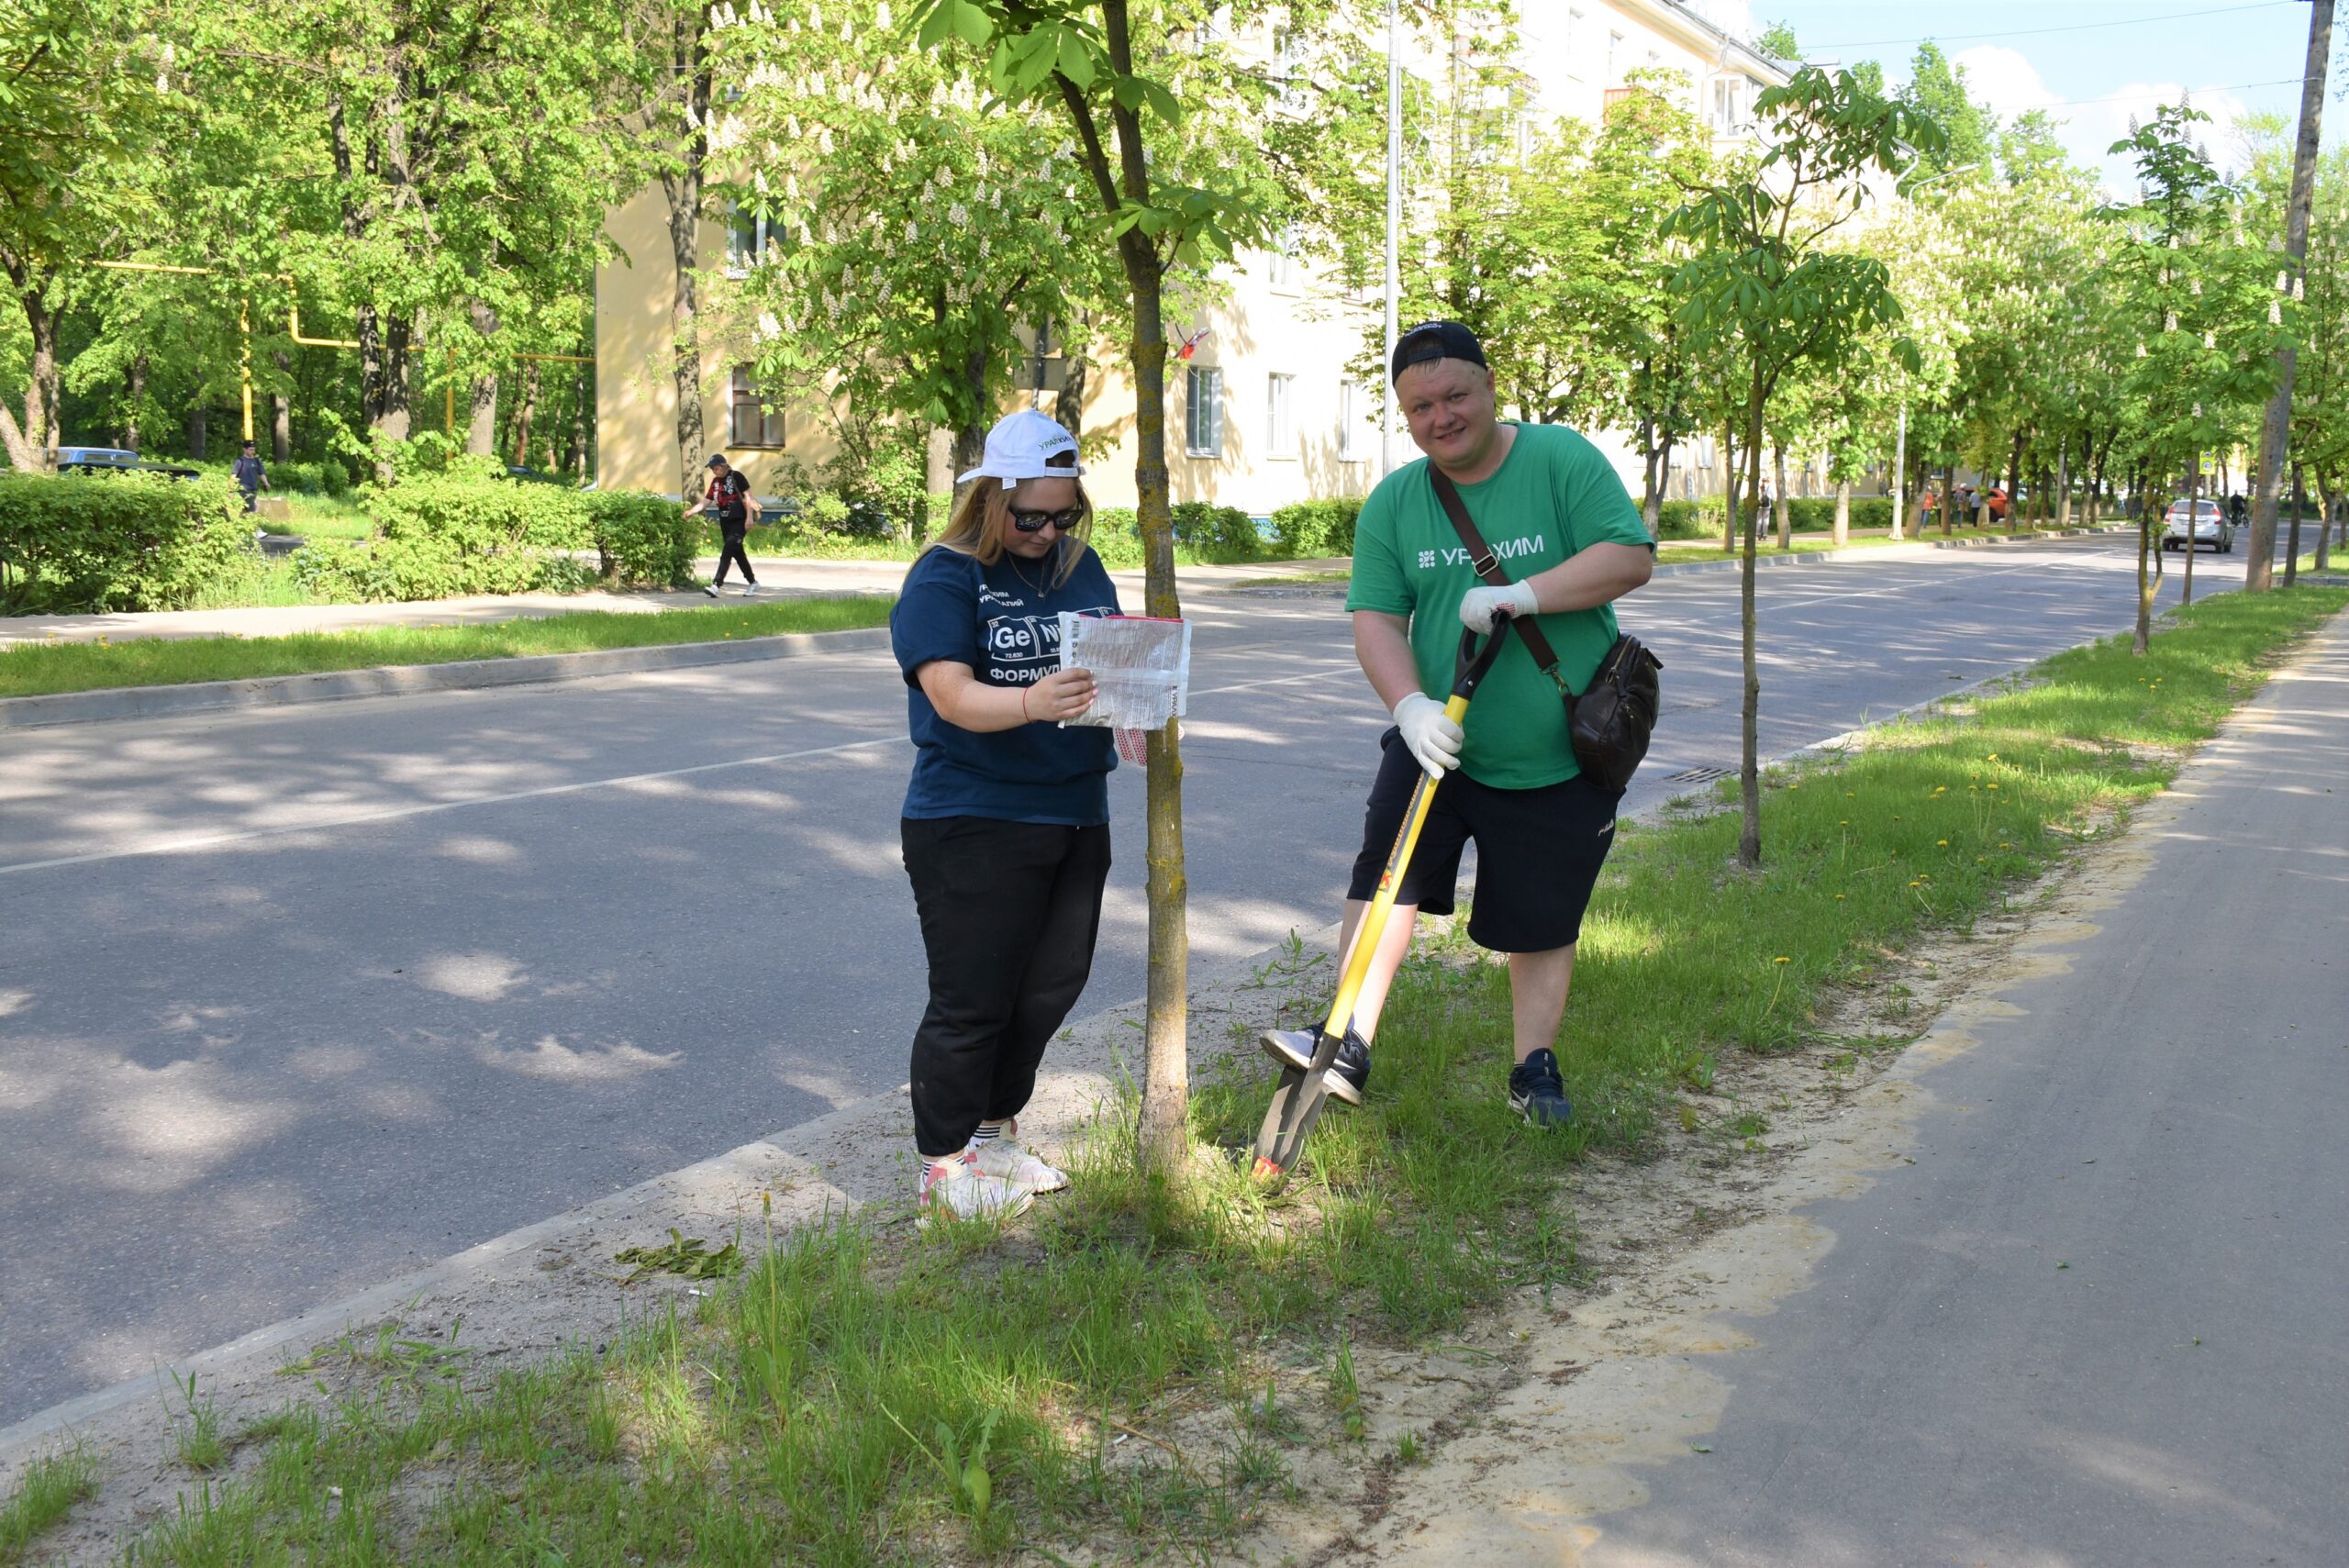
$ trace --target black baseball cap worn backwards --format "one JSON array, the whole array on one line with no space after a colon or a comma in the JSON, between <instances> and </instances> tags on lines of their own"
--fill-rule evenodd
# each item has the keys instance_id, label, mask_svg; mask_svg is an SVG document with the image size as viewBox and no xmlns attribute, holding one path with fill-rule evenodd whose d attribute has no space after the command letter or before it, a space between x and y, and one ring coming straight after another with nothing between
<instances>
[{"instance_id":1,"label":"black baseball cap worn backwards","mask_svg":"<svg viewBox=\"0 0 2349 1568\"><path fill-rule=\"evenodd\" d=\"M1390 361L1390 383L1398 380L1402 371L1411 366L1444 359L1459 359L1483 367L1489 364L1478 339L1471 329L1456 322L1441 319L1414 326L1399 335Z\"/></svg>"}]
</instances>

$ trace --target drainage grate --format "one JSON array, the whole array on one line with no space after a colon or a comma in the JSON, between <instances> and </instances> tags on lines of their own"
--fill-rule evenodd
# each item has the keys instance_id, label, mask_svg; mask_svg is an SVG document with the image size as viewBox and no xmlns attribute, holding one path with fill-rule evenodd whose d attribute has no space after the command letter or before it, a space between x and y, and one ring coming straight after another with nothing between
<instances>
[{"instance_id":1,"label":"drainage grate","mask_svg":"<svg viewBox=\"0 0 2349 1568\"><path fill-rule=\"evenodd\" d=\"M1665 782L1672 783L1697 784L1707 783L1735 776L1737 769L1708 766L1690 769L1668 776Z\"/></svg>"}]
</instances>

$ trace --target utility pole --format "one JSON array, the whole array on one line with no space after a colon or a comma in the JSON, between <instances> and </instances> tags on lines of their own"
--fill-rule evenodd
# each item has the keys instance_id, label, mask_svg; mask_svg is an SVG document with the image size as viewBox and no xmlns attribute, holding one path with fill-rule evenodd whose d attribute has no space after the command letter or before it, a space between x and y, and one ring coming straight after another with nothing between
<instances>
[{"instance_id":1,"label":"utility pole","mask_svg":"<svg viewBox=\"0 0 2349 1568\"><path fill-rule=\"evenodd\" d=\"M2333 0L2312 0L2299 131L2288 214L2287 250L2288 277L2283 281L2297 293L2306 251L2333 13ZM2288 440L2296 364L2296 345L2288 339L2276 350L2277 384L2266 409L2263 424L2245 584L2246 591L2263 591L2272 586L2272 564L2281 472Z\"/></svg>"},{"instance_id":2,"label":"utility pole","mask_svg":"<svg viewBox=\"0 0 2349 1568\"><path fill-rule=\"evenodd\" d=\"M1392 473L1395 467L1397 422L1394 387L1385 367L1390 365L1399 333L1399 240L1401 223L1402 74L1398 49L1398 0L1387 0L1387 113L1386 220L1385 255L1385 354L1381 368L1383 418L1381 453L1381 477Z\"/></svg>"}]
</instances>

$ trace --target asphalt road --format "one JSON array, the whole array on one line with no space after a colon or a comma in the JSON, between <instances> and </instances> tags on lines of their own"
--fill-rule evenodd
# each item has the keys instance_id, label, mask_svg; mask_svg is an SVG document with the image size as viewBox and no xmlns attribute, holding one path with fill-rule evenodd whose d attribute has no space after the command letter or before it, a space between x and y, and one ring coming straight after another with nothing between
<instances>
[{"instance_id":1,"label":"asphalt road","mask_svg":"<svg viewBox=\"0 0 2349 1568\"><path fill-rule=\"evenodd\" d=\"M1938 1563L2027 1568L2328 1568L2349 1562L2349 1142L2341 1138L2349 1039L2349 853L2341 833L2349 782L2349 622L2341 622L2319 660L2272 683L2244 729L2201 754L2133 840L2150 858L2136 894L2098 912L2086 940L2062 945L2065 971L2020 980L1972 1021L1973 1049L1920 1075L1933 1100L1897 1166L1859 1196L1805 1211L1836 1236L1806 1290L1765 1317L1731 1320L1751 1346L1702 1360L1731 1390L1705 1450L1653 1469L1642 1506L1598 1518L1575 1561L1595 1568L1861 1568Z\"/></svg>"},{"instance_id":2,"label":"asphalt road","mask_svg":"<svg viewBox=\"0 0 2349 1568\"><path fill-rule=\"evenodd\" d=\"M901 684L886 655L843 656L525 687L0 735L0 1424L361 1289L479 1241L899 1084L924 982L895 821L907 763ZM1355 669L1338 598L1293 591L1200 599L1185 762L1194 961L1236 960L1334 917L1384 717ZM1784 751L2130 622L2134 580L2124 543L2101 539L1763 573L1765 751ZM1737 760L1737 590L1731 573L1663 577L1622 608L1665 662L1666 717L1630 806L1688 789L1671 775ZM1139 769L1114 777L1118 858L1087 1010L1140 994L1144 955ZM2241 581L2241 556L2200 562L2197 588Z\"/></svg>"}]
</instances>

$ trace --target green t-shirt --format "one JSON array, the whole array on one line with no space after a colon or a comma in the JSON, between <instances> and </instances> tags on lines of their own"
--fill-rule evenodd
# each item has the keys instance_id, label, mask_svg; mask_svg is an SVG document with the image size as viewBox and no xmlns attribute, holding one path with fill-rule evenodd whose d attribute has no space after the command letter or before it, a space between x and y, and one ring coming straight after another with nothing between
<instances>
[{"instance_id":1,"label":"green t-shirt","mask_svg":"<svg viewBox=\"0 0 2349 1568\"><path fill-rule=\"evenodd\" d=\"M1473 520L1511 580L1523 580L1598 542L1653 547L1652 539L1618 474L1589 440L1564 427L1520 423L1502 465L1484 482L1458 487ZM1423 458L1395 471L1372 492L1358 519L1347 608L1405 616L1424 692L1441 700L1453 684L1463 629L1458 608L1468 589L1479 585L1467 551L1438 500ZM1461 762L1468 775L1493 788L1525 789L1557 784L1578 774L1559 691L1520 646L1506 649L1475 695ZM1560 660L1560 673L1576 693L1585 689L1619 633L1611 606L1541 616L1536 620Z\"/></svg>"}]
</instances>

